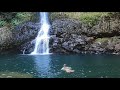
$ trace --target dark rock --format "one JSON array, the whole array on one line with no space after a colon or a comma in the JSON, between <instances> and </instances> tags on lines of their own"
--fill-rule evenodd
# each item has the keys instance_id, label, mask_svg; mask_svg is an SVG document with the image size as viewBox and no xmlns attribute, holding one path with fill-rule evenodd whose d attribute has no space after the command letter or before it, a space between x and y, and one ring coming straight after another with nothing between
<instances>
[{"instance_id":1,"label":"dark rock","mask_svg":"<svg viewBox=\"0 0 120 90\"><path fill-rule=\"evenodd\" d=\"M65 33L76 34L81 34L86 35L90 37L92 36L93 38L93 36L98 38L99 37L103 38L104 37L108 37L119 36L120 34L120 22L119 24L120 20L118 18L114 19L116 18L102 17L94 26L90 27L86 24L85 24L82 22L81 22L78 20L66 18L56 19L52 22L52 26L51 27L52 33L53 33L59 36L60 35L64 33L65 31Z\"/></svg>"},{"instance_id":2,"label":"dark rock","mask_svg":"<svg viewBox=\"0 0 120 90\"><path fill-rule=\"evenodd\" d=\"M75 41L76 42L80 44L85 44L85 41L79 38L76 38Z\"/></svg>"},{"instance_id":3,"label":"dark rock","mask_svg":"<svg viewBox=\"0 0 120 90\"><path fill-rule=\"evenodd\" d=\"M67 50L69 50L69 45L68 47L69 43L70 42L64 42L62 45L62 47L66 49Z\"/></svg>"},{"instance_id":4,"label":"dark rock","mask_svg":"<svg viewBox=\"0 0 120 90\"><path fill-rule=\"evenodd\" d=\"M57 45L59 44L55 43L54 42L53 47L57 47Z\"/></svg>"},{"instance_id":5,"label":"dark rock","mask_svg":"<svg viewBox=\"0 0 120 90\"><path fill-rule=\"evenodd\" d=\"M118 44L116 44L115 47L115 51L120 51L120 43Z\"/></svg>"},{"instance_id":6,"label":"dark rock","mask_svg":"<svg viewBox=\"0 0 120 90\"><path fill-rule=\"evenodd\" d=\"M99 23L94 26L90 29L88 30L90 31L86 32L85 33L90 36L103 37L108 37L119 36L120 34L120 30L119 32L120 26L120 24L118 19L116 19L110 18L106 20L104 16L99 22Z\"/></svg>"},{"instance_id":7,"label":"dark rock","mask_svg":"<svg viewBox=\"0 0 120 90\"><path fill-rule=\"evenodd\" d=\"M53 40L53 44L52 42L51 47L53 46L54 50L54 52L73 53L88 53L94 53L98 54L103 53L120 53L120 44L119 46L120 40L120 36L119 38L120 32L120 24L118 19L107 18L107 20L104 16L97 24L92 27L89 27L85 24L84 24L78 20L65 18L63 19L55 19L52 23L51 29L52 33L52 35L56 35ZM99 40L97 39L102 38ZM116 36L118 37L113 37Z\"/></svg>"},{"instance_id":8,"label":"dark rock","mask_svg":"<svg viewBox=\"0 0 120 90\"><path fill-rule=\"evenodd\" d=\"M13 29L10 29L6 27L7 28L1 28L0 33L1 33L0 40L0 44L1 52L4 51L9 50L9 51L13 49L14 50L21 50L19 49L21 46L22 45L34 39L35 39L36 36L38 32L39 28L39 24L31 23L33 22L27 22L29 23L25 23L18 26ZM3 35L5 36L2 36Z\"/></svg>"},{"instance_id":9,"label":"dark rock","mask_svg":"<svg viewBox=\"0 0 120 90\"><path fill-rule=\"evenodd\" d=\"M78 53L80 53L80 50L76 49L74 49L73 52Z\"/></svg>"},{"instance_id":10,"label":"dark rock","mask_svg":"<svg viewBox=\"0 0 120 90\"><path fill-rule=\"evenodd\" d=\"M21 45L18 49L19 53L24 54L30 54L34 49L34 45L35 44L31 43L31 41L30 41L26 43Z\"/></svg>"},{"instance_id":11,"label":"dark rock","mask_svg":"<svg viewBox=\"0 0 120 90\"><path fill-rule=\"evenodd\" d=\"M78 38L78 35L76 34L71 34L71 37L74 39Z\"/></svg>"},{"instance_id":12,"label":"dark rock","mask_svg":"<svg viewBox=\"0 0 120 90\"><path fill-rule=\"evenodd\" d=\"M82 29L83 30L84 30L88 29L84 26L84 24L77 20L71 19L59 19L52 22L52 24L51 29L54 31L52 31L55 35L59 36L64 33L75 34L81 34Z\"/></svg>"}]
</instances>

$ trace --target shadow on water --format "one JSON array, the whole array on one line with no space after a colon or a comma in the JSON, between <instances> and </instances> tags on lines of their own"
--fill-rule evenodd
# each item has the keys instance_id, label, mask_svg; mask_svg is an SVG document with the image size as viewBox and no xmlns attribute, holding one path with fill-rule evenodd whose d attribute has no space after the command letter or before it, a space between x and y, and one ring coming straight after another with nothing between
<instances>
[{"instance_id":1,"label":"shadow on water","mask_svg":"<svg viewBox=\"0 0 120 90\"><path fill-rule=\"evenodd\" d=\"M49 55L35 55L31 57L35 60L34 61L35 68L38 74L37 75L38 77L47 78L52 78L56 77L56 73L55 69L52 65L51 60L51 56Z\"/></svg>"}]
</instances>

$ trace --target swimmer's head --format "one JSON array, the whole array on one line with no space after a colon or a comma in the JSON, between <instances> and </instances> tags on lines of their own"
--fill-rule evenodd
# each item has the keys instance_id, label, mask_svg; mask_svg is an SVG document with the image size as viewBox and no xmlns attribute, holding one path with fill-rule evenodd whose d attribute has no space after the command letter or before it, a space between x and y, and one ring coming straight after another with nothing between
<instances>
[{"instance_id":1,"label":"swimmer's head","mask_svg":"<svg viewBox=\"0 0 120 90\"><path fill-rule=\"evenodd\" d=\"M65 66L66 66L66 64L62 65Z\"/></svg>"}]
</instances>

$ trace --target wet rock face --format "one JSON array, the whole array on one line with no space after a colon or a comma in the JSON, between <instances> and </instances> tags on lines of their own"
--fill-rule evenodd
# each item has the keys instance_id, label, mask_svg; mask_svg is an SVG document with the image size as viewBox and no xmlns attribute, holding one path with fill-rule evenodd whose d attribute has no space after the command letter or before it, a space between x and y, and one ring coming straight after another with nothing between
<instances>
[{"instance_id":1,"label":"wet rock face","mask_svg":"<svg viewBox=\"0 0 120 90\"><path fill-rule=\"evenodd\" d=\"M18 52L21 53L26 54L30 54L34 49L35 43L35 39L39 30L40 26L39 24L35 24L29 23L28 25L30 26L26 26L24 25L22 26L26 28L20 28L24 30L25 30L24 34L20 34L24 36L20 36L22 42L24 37L25 41L25 42L22 43L17 49ZM19 37L19 36L18 35L18 37Z\"/></svg>"},{"instance_id":2,"label":"wet rock face","mask_svg":"<svg viewBox=\"0 0 120 90\"><path fill-rule=\"evenodd\" d=\"M82 35L72 34L65 33L60 35L65 37L57 37L56 35L52 35L50 39L50 49L51 47L50 51L52 52L59 53L80 53L82 49L83 51L85 47L86 44L87 46L87 42L93 41L92 40L93 38Z\"/></svg>"},{"instance_id":3,"label":"wet rock face","mask_svg":"<svg viewBox=\"0 0 120 90\"><path fill-rule=\"evenodd\" d=\"M69 19L60 19L53 21L50 31L51 38L50 39L50 52L57 53L94 53L98 54L103 53L120 53L120 41L119 36L115 38L114 36L116 35L119 35L119 29L118 31L117 27L119 28L117 23L113 28L113 23L114 23L118 21L114 21L111 23L107 22L109 21L102 22L102 21L98 23L99 24L94 26L94 27L88 29L85 25L77 20ZM100 38L101 38L101 40L97 40ZM111 24L110 28L109 25L109 24ZM106 38L107 36L107 40ZM117 34L116 33L117 31Z\"/></svg>"},{"instance_id":4,"label":"wet rock face","mask_svg":"<svg viewBox=\"0 0 120 90\"><path fill-rule=\"evenodd\" d=\"M39 29L39 24L31 23L30 22L28 23L22 24L22 25L15 28L16 31L14 35L15 36L17 40L22 41L27 40L29 41L31 38L32 41L33 37L34 39L37 34ZM17 33L19 34L16 34ZM29 40L28 40L28 39L29 39Z\"/></svg>"},{"instance_id":5,"label":"wet rock face","mask_svg":"<svg viewBox=\"0 0 120 90\"><path fill-rule=\"evenodd\" d=\"M21 45L18 49L19 53L24 54L31 54L29 53L33 52L35 44L34 41L35 40L31 41L30 41Z\"/></svg>"},{"instance_id":6,"label":"wet rock face","mask_svg":"<svg viewBox=\"0 0 120 90\"><path fill-rule=\"evenodd\" d=\"M77 20L71 19L60 19L53 21L53 22L51 26L50 33L51 36L50 41L50 52L57 53L80 53L82 49L83 51L86 44L87 46L87 42L90 42L88 43L93 42L91 41L95 38L91 37L87 37L86 35L82 35L82 31L87 31L87 28L84 26L85 25Z\"/></svg>"},{"instance_id":7,"label":"wet rock face","mask_svg":"<svg viewBox=\"0 0 120 90\"><path fill-rule=\"evenodd\" d=\"M7 29L9 28L2 28L4 29L0 30L1 35L2 34L0 37L0 43L1 41L0 45L0 49L1 53L3 51L13 50L12 49L17 51L15 52L20 52L21 46L22 45L26 43L27 43L35 38L37 34L39 29L39 25L31 22L29 22L18 26L11 30ZM2 36L3 35L5 36Z\"/></svg>"}]
</instances>

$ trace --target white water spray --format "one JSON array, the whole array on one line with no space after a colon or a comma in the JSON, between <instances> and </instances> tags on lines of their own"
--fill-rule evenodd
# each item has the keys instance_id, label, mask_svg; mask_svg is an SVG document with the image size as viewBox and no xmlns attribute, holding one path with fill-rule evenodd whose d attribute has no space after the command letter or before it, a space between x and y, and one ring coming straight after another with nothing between
<instances>
[{"instance_id":1,"label":"white water spray","mask_svg":"<svg viewBox=\"0 0 120 90\"><path fill-rule=\"evenodd\" d=\"M48 13L46 12L42 12L40 13L41 21L40 19L41 26L40 31L39 31L37 36L36 39L34 51L30 54L49 54L49 33L48 35L50 27L48 19Z\"/></svg>"}]
</instances>

